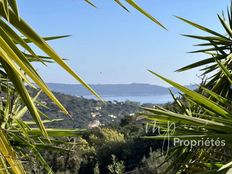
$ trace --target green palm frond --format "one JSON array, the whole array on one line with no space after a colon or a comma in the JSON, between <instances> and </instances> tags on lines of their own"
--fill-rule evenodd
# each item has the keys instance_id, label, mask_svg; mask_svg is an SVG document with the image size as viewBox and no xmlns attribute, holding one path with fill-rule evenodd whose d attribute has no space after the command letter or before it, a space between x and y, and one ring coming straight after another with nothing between
<instances>
[{"instance_id":1,"label":"green palm frond","mask_svg":"<svg viewBox=\"0 0 232 174\"><path fill-rule=\"evenodd\" d=\"M232 98L232 93L227 89L230 89L230 82L231 78L228 78L228 74L223 71L227 68L229 72L231 72L232 60L232 53L231 49L232 41L232 22L231 9L230 7L227 13L227 18L224 17L224 15L218 15L219 23L223 28L225 33L221 34L218 32L180 17L177 18L194 27L206 33L209 36L186 35L183 36L193 38L204 42L196 45L205 48L190 52L192 53L202 53L208 56L208 55L212 56L210 58L204 59L186 66L181 68L177 70L179 72L189 70L195 68L200 67L203 76L207 75L208 80L206 82L206 86L210 88L213 87L212 90L217 93L227 98Z\"/></svg>"},{"instance_id":2,"label":"green palm frond","mask_svg":"<svg viewBox=\"0 0 232 174\"><path fill-rule=\"evenodd\" d=\"M232 134L232 109L231 105L232 95L231 91L232 79L232 15L232 6L227 12L227 20L223 15L218 17L220 24L223 28L225 33L222 34L218 32L180 17L178 18L188 24L209 34L206 36L184 35L188 37L203 41L203 43L196 45L205 48L191 52L193 53L202 53L210 57L197 62L193 63L176 71L184 71L198 67L201 67L202 75L204 75L205 79L198 89L194 91L187 88L154 72L150 71L155 76L163 80L183 93L181 98L177 98L171 93L174 99L175 108L169 110L161 107L149 108L144 108L144 116L148 121L149 126L154 122L160 127L162 134L160 135L148 136L144 137L150 139L163 140L167 139L167 134L169 134L169 140L174 142L176 138L183 140L194 141L203 140L219 139L227 142L222 146L206 146L202 145L198 146L174 146L169 150L167 159L172 158L173 160L172 164L168 167L164 173L167 173L171 171L174 173L216 173L229 174L232 170L232 150L231 152L232 142L231 138ZM166 126L172 122L175 126L175 130L171 130Z\"/></svg>"},{"instance_id":3,"label":"green palm frond","mask_svg":"<svg viewBox=\"0 0 232 174\"><path fill-rule=\"evenodd\" d=\"M32 152L34 156L49 173L53 172L41 155L39 149L43 148L47 148L59 150L66 150L49 143L56 141L52 137L69 136L80 136L87 132L86 130L74 129L73 130L65 129L46 128L44 124L55 121L61 121L60 119L52 120L43 120L41 117L42 114L37 105L42 106L38 99L40 92L35 96L31 97L27 87L31 88L35 88L39 87L43 93L45 93L66 115L68 112L51 91L32 65L32 62L37 62L45 65L48 63L56 63L65 70L87 89L99 99L102 100L100 96L86 83L82 79L79 75L74 72L68 65L63 58L60 57L46 41L67 37L69 35L48 37L42 37L29 26L25 20L20 17L17 5L17 0L0 0L0 85L0 157L0 173L13 173L20 174L26 173L21 162L21 156L18 154L23 154L27 153L25 150ZM166 29L160 22L143 9L133 0L126 0L125 2L151 20L163 28ZM33 120L28 121L24 121L23 117L28 110ZM124 4L119 0L114 1L123 8L128 11ZM40 49L43 55L38 55L33 47L35 46ZM89 0L83 0L92 6L97 7Z\"/></svg>"},{"instance_id":4,"label":"green palm frond","mask_svg":"<svg viewBox=\"0 0 232 174\"><path fill-rule=\"evenodd\" d=\"M162 28L166 30L167 30L167 28L155 18L150 14L146 11L133 0L123 0L133 8L140 12L143 15L155 23ZM114 2L115 2L121 7L128 12L129 12L128 8L123 4L125 3L122 3L122 0L114 0ZM96 8L95 4L88 0L83 0L86 2L95 8Z\"/></svg>"}]
</instances>

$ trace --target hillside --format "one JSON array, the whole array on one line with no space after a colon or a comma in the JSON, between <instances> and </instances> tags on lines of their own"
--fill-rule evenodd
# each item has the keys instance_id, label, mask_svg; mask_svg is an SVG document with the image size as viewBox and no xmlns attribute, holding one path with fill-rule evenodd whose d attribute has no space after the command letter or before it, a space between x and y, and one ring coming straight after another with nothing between
<instances>
[{"instance_id":1,"label":"hillside","mask_svg":"<svg viewBox=\"0 0 232 174\"><path fill-rule=\"evenodd\" d=\"M56 92L53 92L58 99L65 107L70 113L70 117L63 114L46 95L42 93L38 99L48 108L41 107L40 110L51 119L56 119L60 118L64 119L63 121L53 122L52 125L57 127L76 128L85 128L89 127L89 128L98 126L103 125L114 124L118 124L123 117L130 115L134 115L134 113L138 112L140 105L134 102L109 102L103 103L99 101L92 99L86 99L81 97L77 97ZM31 91L33 97L36 94L35 91Z\"/></svg>"}]
</instances>

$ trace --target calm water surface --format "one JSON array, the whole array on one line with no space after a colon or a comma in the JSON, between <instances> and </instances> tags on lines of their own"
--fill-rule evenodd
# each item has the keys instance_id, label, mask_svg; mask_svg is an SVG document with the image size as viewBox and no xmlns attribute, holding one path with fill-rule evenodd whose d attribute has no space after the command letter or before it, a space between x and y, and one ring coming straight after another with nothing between
<instances>
[{"instance_id":1,"label":"calm water surface","mask_svg":"<svg viewBox=\"0 0 232 174\"><path fill-rule=\"evenodd\" d=\"M173 100L172 96L169 94L165 94L167 95L163 95L147 96L102 96L103 99L107 101L113 101L124 102L130 100L128 101L133 101L138 102L142 104L147 103L160 104L169 103L167 102L172 102ZM87 95L89 96L83 96L83 97L88 99L92 99L95 97L91 95Z\"/></svg>"}]
</instances>

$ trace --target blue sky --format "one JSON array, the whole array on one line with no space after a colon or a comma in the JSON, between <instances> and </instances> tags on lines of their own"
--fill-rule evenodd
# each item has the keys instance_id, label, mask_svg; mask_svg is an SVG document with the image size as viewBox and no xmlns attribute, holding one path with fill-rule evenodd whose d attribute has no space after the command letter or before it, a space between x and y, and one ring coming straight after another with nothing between
<instances>
[{"instance_id":1,"label":"blue sky","mask_svg":"<svg viewBox=\"0 0 232 174\"><path fill-rule=\"evenodd\" d=\"M191 39L179 35L182 34L202 34L201 32L182 22L176 19L173 15L177 15L191 20L219 31L223 31L219 25L216 14L219 13L229 5L229 0L196 0L192 1L180 0L137 0L136 2L158 19L168 28L168 31L163 30L151 21L126 4L131 13L128 13L111 0L93 1L98 8L96 9L81 0L42 0L38 1L26 0L19 0L20 14L41 36L48 36L69 34L73 36L69 38L49 42L58 53L63 57L69 59L68 64L87 82L93 84L143 83L166 85L166 84L146 71L150 69L166 77L185 85L199 82L197 76L200 72L193 70L182 73L175 73L174 71L179 68L197 60L204 58L204 56L199 54L187 54L186 52L196 49L191 45L199 43ZM51 64L46 68L40 65L35 65L46 82L67 83L77 83L71 76L66 73L57 65Z\"/></svg>"}]
</instances>

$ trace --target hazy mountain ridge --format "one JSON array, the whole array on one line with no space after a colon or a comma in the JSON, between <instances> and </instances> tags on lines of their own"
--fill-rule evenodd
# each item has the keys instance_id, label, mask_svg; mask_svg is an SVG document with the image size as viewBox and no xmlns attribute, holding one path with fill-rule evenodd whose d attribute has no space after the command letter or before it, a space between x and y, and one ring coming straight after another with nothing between
<instances>
[{"instance_id":1,"label":"hazy mountain ridge","mask_svg":"<svg viewBox=\"0 0 232 174\"><path fill-rule=\"evenodd\" d=\"M168 88L169 87L162 87L162 86L147 84L134 83L130 84L97 84L89 85L102 96L145 96L152 95L150 96L158 95L162 95L169 94L169 90L167 89L171 89L174 93L178 93L178 90L172 87ZM90 92L81 85L77 84L70 84L48 83L48 86L54 91L58 92L75 96L82 96L91 95ZM193 85L186 86L191 89L195 89L197 87L194 85Z\"/></svg>"}]
</instances>

